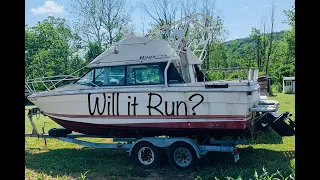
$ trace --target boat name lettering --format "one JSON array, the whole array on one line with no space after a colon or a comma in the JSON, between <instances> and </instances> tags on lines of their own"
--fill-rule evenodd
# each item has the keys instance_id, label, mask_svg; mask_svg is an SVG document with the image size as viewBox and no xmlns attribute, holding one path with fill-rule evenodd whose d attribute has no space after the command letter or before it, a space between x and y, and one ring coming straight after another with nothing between
<instances>
[{"instance_id":1,"label":"boat name lettering","mask_svg":"<svg viewBox=\"0 0 320 180\"><path fill-rule=\"evenodd\" d=\"M140 56L140 59L148 59L159 58L163 58L168 56L166 55L151 55L147 56Z\"/></svg>"}]
</instances>

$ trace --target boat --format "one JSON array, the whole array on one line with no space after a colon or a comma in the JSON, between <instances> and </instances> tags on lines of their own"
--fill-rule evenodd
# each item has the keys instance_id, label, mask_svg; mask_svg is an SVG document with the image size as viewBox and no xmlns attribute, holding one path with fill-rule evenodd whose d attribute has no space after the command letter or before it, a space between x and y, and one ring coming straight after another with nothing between
<instances>
[{"instance_id":1,"label":"boat","mask_svg":"<svg viewBox=\"0 0 320 180\"><path fill-rule=\"evenodd\" d=\"M220 138L226 136L251 136L253 130L264 129L267 125L273 128L281 135L294 135L294 122L290 118L289 112L279 115L279 103L274 100L270 100L260 95L260 89L258 81L258 71L250 68L246 69L248 76L243 78L228 80L208 81L201 66L206 56L206 47L210 40L212 27L205 28L196 21L199 16L209 19L206 15L197 14L183 18L171 24L159 28L145 36L132 34L115 43L92 61L86 67L90 70L82 76L75 80L73 76L69 76L75 81L60 87L55 87L61 80L55 82L52 89L48 88L41 92L31 90L32 94L26 97L33 103L48 117L67 130L90 135L98 135L108 137L144 137L159 136L184 137L211 137ZM199 41L195 46L194 39L190 40L185 36L186 30L181 27L197 27L205 31L209 38ZM32 89L30 84L26 83L27 89ZM180 24L188 25L176 28ZM289 119L289 123L285 122Z\"/></svg>"}]
</instances>

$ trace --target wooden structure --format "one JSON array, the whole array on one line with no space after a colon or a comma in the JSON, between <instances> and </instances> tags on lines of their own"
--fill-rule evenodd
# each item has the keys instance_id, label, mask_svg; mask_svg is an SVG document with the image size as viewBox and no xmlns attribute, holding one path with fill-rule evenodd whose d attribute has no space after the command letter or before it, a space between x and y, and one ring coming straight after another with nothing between
<instances>
[{"instance_id":1,"label":"wooden structure","mask_svg":"<svg viewBox=\"0 0 320 180\"><path fill-rule=\"evenodd\" d=\"M258 82L260 86L260 95L263 96L269 96L270 91L270 87L271 79L269 76L263 76L258 78Z\"/></svg>"}]
</instances>

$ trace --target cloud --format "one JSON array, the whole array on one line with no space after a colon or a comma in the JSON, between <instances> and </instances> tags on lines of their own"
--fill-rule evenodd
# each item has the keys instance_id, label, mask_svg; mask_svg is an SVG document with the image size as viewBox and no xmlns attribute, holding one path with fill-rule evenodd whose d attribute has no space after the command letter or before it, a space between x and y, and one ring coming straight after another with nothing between
<instances>
[{"instance_id":1,"label":"cloud","mask_svg":"<svg viewBox=\"0 0 320 180\"><path fill-rule=\"evenodd\" d=\"M49 14L50 15L62 13L63 11L64 6L58 4L53 1L49 0L45 1L44 5L40 7L36 8L32 8L30 11L34 14L33 15L45 14Z\"/></svg>"}]
</instances>

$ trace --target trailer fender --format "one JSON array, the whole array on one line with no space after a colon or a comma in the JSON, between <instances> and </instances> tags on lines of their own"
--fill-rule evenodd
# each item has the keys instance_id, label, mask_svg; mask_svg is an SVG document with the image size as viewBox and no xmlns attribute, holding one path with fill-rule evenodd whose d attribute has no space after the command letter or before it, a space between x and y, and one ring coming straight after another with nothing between
<instances>
[{"instance_id":1,"label":"trailer fender","mask_svg":"<svg viewBox=\"0 0 320 180\"><path fill-rule=\"evenodd\" d=\"M141 142L148 142L152 144L157 147L161 148L165 148L170 146L171 145L176 142L185 142L192 146L194 149L198 158L201 158L200 152L200 148L198 144L193 140L188 138L183 137L179 137L161 138L151 137L147 137L145 138L139 139L139 140L135 142L128 152L131 156L131 153L134 147Z\"/></svg>"}]
</instances>

